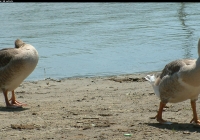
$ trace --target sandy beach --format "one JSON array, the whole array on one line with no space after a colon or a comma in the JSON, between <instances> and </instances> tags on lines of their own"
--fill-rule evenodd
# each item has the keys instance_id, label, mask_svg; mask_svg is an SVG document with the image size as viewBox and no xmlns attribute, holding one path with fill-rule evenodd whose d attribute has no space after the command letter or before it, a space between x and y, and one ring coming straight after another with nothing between
<instances>
[{"instance_id":1,"label":"sandy beach","mask_svg":"<svg viewBox=\"0 0 200 140\"><path fill-rule=\"evenodd\" d=\"M175 104L168 104L163 113L163 118L169 121L178 122L174 124L168 125L159 124L156 120L150 118L155 116L158 110L159 100L153 92L152 86L143 78L147 73L137 74L113 76L101 77L68 78L59 80L48 78L44 80L34 81L25 81L15 90L16 94L17 100L28 105L22 108L14 109L9 109L5 107L5 104L3 94L0 94L1 98L0 103L0 111L1 121L0 130L1 132L0 139L14 139L19 140L42 139L51 139L82 140L122 140L131 139L135 140L142 139L160 139L164 140L173 139L199 139L200 135L200 129L194 125L189 123L192 118L192 112L189 100ZM197 102L197 109L198 117L200 114L200 99Z\"/></svg>"}]
</instances>

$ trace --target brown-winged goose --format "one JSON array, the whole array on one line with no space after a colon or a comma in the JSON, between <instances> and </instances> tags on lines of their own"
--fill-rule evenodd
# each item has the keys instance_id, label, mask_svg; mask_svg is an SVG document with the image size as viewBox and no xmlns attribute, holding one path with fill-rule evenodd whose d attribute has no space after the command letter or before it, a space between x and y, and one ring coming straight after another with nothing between
<instances>
[{"instance_id":1,"label":"brown-winged goose","mask_svg":"<svg viewBox=\"0 0 200 140\"><path fill-rule=\"evenodd\" d=\"M190 99L193 113L193 117L190 123L194 123L198 125L200 125L200 121L198 118L196 110L196 101L198 98L199 93L200 95L200 40L199 38L198 45L198 55L199 55L198 59L182 59L173 61L167 64L159 75L155 76L156 75L148 75L144 78L147 80L152 84L155 94L159 97L161 101L160 102L159 109L157 114L155 117L159 123L167 124L171 124L171 122L169 122L165 121L162 117L162 113L163 109L167 103L176 103L184 101L188 99Z\"/></svg>"},{"instance_id":2,"label":"brown-winged goose","mask_svg":"<svg viewBox=\"0 0 200 140\"><path fill-rule=\"evenodd\" d=\"M1 49L0 52L0 88L4 95L5 99L6 106L9 107L14 108L21 107L25 104L19 103L21 102L16 101L14 90L21 84L26 77L28 77L35 68L38 62L39 58L37 50L31 45L29 44L24 43L22 40L18 39L15 42L15 48L9 48ZM12 95L10 100L8 100L8 91L12 91Z\"/></svg>"}]
</instances>

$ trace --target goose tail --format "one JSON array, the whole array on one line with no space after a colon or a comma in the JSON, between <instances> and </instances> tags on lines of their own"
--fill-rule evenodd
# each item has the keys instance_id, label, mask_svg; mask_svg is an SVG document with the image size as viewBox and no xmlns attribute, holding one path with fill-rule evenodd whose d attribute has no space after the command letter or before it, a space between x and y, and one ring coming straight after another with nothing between
<instances>
[{"instance_id":1,"label":"goose tail","mask_svg":"<svg viewBox=\"0 0 200 140\"><path fill-rule=\"evenodd\" d=\"M155 75L153 74L154 75L149 75L145 76L145 79L151 83L153 85L156 79Z\"/></svg>"},{"instance_id":2,"label":"goose tail","mask_svg":"<svg viewBox=\"0 0 200 140\"><path fill-rule=\"evenodd\" d=\"M159 85L155 85L156 77L154 74L152 75L148 75L144 77L147 81L149 81L152 86L154 90L154 92L160 99Z\"/></svg>"}]
</instances>

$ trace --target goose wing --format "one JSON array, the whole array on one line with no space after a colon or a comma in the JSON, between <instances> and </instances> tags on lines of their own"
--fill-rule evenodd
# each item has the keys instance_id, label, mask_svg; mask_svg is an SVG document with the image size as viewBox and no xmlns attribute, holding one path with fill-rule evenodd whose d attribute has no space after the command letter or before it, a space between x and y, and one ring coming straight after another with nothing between
<instances>
[{"instance_id":1,"label":"goose wing","mask_svg":"<svg viewBox=\"0 0 200 140\"><path fill-rule=\"evenodd\" d=\"M171 62L166 65L162 71L161 75L160 76L161 80L164 76L168 75L169 76L173 75L173 74L178 72L181 68L187 65L189 65L194 64L195 60L196 59L179 59L181 60L176 60Z\"/></svg>"},{"instance_id":2,"label":"goose wing","mask_svg":"<svg viewBox=\"0 0 200 140\"><path fill-rule=\"evenodd\" d=\"M0 68L1 68L9 64L9 62L13 59L15 55L19 53L18 49L14 48L4 48L6 49L1 49L0 52Z\"/></svg>"}]
</instances>

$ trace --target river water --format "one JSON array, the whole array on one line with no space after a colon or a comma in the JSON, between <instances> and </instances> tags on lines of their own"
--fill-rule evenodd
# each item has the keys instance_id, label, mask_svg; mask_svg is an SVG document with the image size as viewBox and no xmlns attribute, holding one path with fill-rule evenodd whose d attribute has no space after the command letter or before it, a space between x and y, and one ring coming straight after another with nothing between
<instances>
[{"instance_id":1,"label":"river water","mask_svg":"<svg viewBox=\"0 0 200 140\"><path fill-rule=\"evenodd\" d=\"M175 59L184 58L198 58L197 45L200 34L200 3L69 3L0 3L0 44L0 48L10 47L14 47L14 41L18 38L22 39L25 43L31 44L37 49L40 57L37 67L26 80L41 80L49 77L57 79L61 78L81 76L99 76L125 74L130 74L143 72L158 71L162 70L165 64Z\"/></svg>"}]
</instances>

